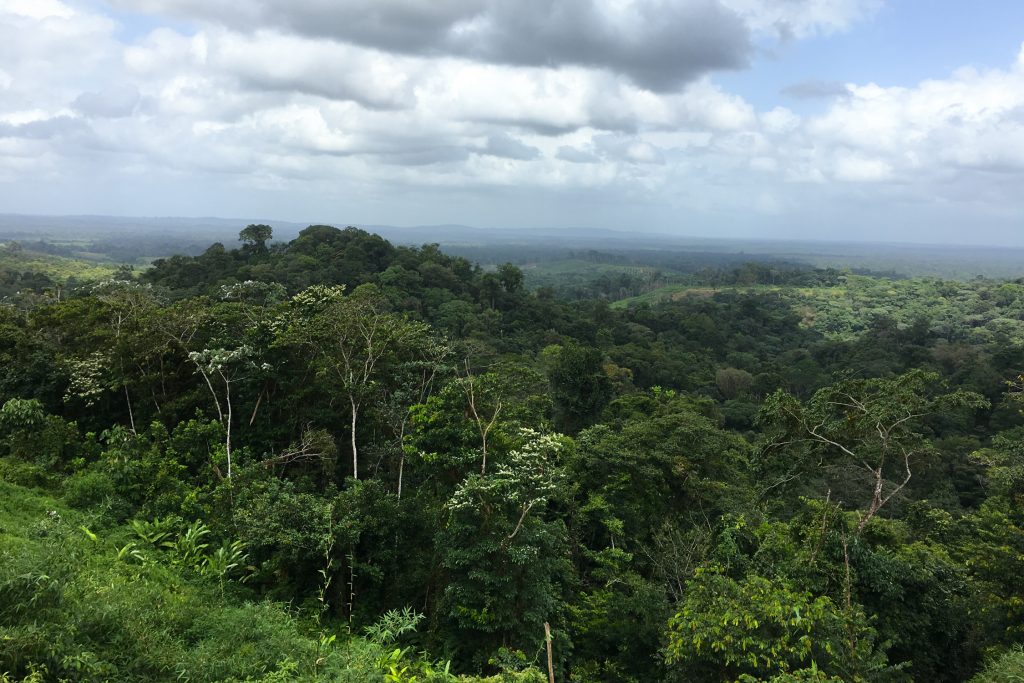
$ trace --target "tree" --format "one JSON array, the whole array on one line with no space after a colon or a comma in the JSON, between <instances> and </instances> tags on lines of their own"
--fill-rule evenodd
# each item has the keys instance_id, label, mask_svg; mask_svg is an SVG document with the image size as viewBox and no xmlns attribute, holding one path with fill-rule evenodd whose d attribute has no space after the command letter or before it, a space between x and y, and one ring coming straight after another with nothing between
<instances>
[{"instance_id":1,"label":"tree","mask_svg":"<svg viewBox=\"0 0 1024 683\"><path fill-rule=\"evenodd\" d=\"M601 353L598 349L571 343L559 349L548 374L556 410L557 424L567 432L573 433L595 421L612 396L612 384L604 370Z\"/></svg>"},{"instance_id":2,"label":"tree","mask_svg":"<svg viewBox=\"0 0 1024 683\"><path fill-rule=\"evenodd\" d=\"M189 358L195 365L197 370L202 376L213 398L219 420L225 427L226 475L230 481L233 472L232 451L232 433L234 402L231 389L236 383L252 373L270 367L257 364L254 349L244 344L232 349L218 348L189 353ZM223 401L214 386L214 381L218 379L223 388Z\"/></svg>"},{"instance_id":3,"label":"tree","mask_svg":"<svg viewBox=\"0 0 1024 683\"><path fill-rule=\"evenodd\" d=\"M345 395L349 408L353 478L359 479L358 419L364 406L379 397L379 382L384 378L384 366L397 361L404 355L416 355L416 351L427 339L428 327L384 310L384 303L375 287L361 288L345 297L343 286L335 287L313 286L293 297L291 310L282 323L282 340L295 342L313 352L319 374L335 384Z\"/></svg>"},{"instance_id":4,"label":"tree","mask_svg":"<svg viewBox=\"0 0 1024 683\"><path fill-rule=\"evenodd\" d=\"M716 370L715 380L721 394L727 399L735 399L746 391L753 384L753 376L748 372L741 369L727 367Z\"/></svg>"},{"instance_id":5,"label":"tree","mask_svg":"<svg viewBox=\"0 0 1024 683\"><path fill-rule=\"evenodd\" d=\"M477 375L467 359L455 378L429 397L424 403L413 408L413 427L412 442L422 457L451 469L451 475L462 479L469 471L468 466L478 461L481 475L487 474L490 464L507 456L522 429L544 424L551 407L544 378L529 367L508 364L492 368Z\"/></svg>"},{"instance_id":6,"label":"tree","mask_svg":"<svg viewBox=\"0 0 1024 683\"><path fill-rule=\"evenodd\" d=\"M239 232L239 241L243 242L248 247L257 252L266 252L266 242L272 239L273 230L271 226L263 224L251 224Z\"/></svg>"},{"instance_id":7,"label":"tree","mask_svg":"<svg viewBox=\"0 0 1024 683\"><path fill-rule=\"evenodd\" d=\"M444 613L458 630L457 649L490 653L502 645L532 653L543 640L543 622L555 622L561 608L561 586L568 568L563 549L567 540L564 523L549 514L549 503L563 486L561 471L556 462L560 453L572 444L566 437L524 430L520 437L522 444L486 476L471 474L458 486L446 505L447 520L437 537L437 548L448 574L443 601Z\"/></svg>"},{"instance_id":8,"label":"tree","mask_svg":"<svg viewBox=\"0 0 1024 683\"><path fill-rule=\"evenodd\" d=\"M407 455L415 452L415 448L408 443L410 423L415 414L414 407L423 405L434 391L435 380L439 374L449 369L447 362L452 350L451 346L443 340L434 338L424 340L419 358L399 363L392 371L392 376L398 380L394 386L388 387L382 400L378 402L377 409L383 416L394 437L394 450L399 457L396 490L398 501L402 498L404 472Z\"/></svg>"},{"instance_id":9,"label":"tree","mask_svg":"<svg viewBox=\"0 0 1024 683\"><path fill-rule=\"evenodd\" d=\"M470 371L468 359L465 364L466 370L465 376L460 376L458 382L465 394L470 413L480 435L482 456L481 475L486 475L488 437L498 421L503 407L501 393L491 397L485 396L485 392L478 387L478 383ZM488 403L485 398L493 399Z\"/></svg>"},{"instance_id":10,"label":"tree","mask_svg":"<svg viewBox=\"0 0 1024 683\"><path fill-rule=\"evenodd\" d=\"M120 385L124 392L131 430L136 430L134 413L129 386L129 367L134 366L141 375L145 375L144 362L157 350L163 346L157 339L151 324L154 313L158 313L160 303L149 285L140 285L130 280L109 280L97 284L93 289L94 296L107 307L109 314L109 325L114 338L107 348L95 352L92 357L78 361L73 367L76 371L73 376L80 386L73 380L71 388L83 389L85 394L99 390L101 372L96 372L96 360L103 359L106 373L115 374L112 380L114 385ZM86 396L86 404L90 406L90 399Z\"/></svg>"},{"instance_id":11,"label":"tree","mask_svg":"<svg viewBox=\"0 0 1024 683\"><path fill-rule=\"evenodd\" d=\"M759 420L769 433L762 450L766 460L780 459L803 464L804 469L819 459L830 482L855 496L865 483L869 489L858 526L858 532L909 483L919 460L932 454L935 450L925 435L927 418L960 408L975 409L989 405L985 398L973 393L960 390L945 393L937 375L919 369L891 379L847 380L819 390L805 404L781 390L766 401ZM804 474L797 465L781 476L778 483Z\"/></svg>"},{"instance_id":12,"label":"tree","mask_svg":"<svg viewBox=\"0 0 1024 683\"><path fill-rule=\"evenodd\" d=\"M494 273L486 273L481 277L479 290L480 296L480 303L485 304L491 309L495 308L498 296L502 289L500 280Z\"/></svg>"},{"instance_id":13,"label":"tree","mask_svg":"<svg viewBox=\"0 0 1024 683\"><path fill-rule=\"evenodd\" d=\"M42 405L37 399L19 399L15 398L5 402L0 410L0 456L9 455L31 462L51 470L65 467L79 448L79 434L75 423L68 423L58 416L46 414Z\"/></svg>"},{"instance_id":14,"label":"tree","mask_svg":"<svg viewBox=\"0 0 1024 683\"><path fill-rule=\"evenodd\" d=\"M498 267L497 274L500 282L504 290L509 293L513 293L522 289L524 281L524 277L521 269L511 263L504 263Z\"/></svg>"},{"instance_id":15,"label":"tree","mask_svg":"<svg viewBox=\"0 0 1024 683\"><path fill-rule=\"evenodd\" d=\"M722 430L713 421L698 413L694 400L664 392L659 394L634 394L615 401L606 409L607 421L583 431L578 437L574 456L567 464L571 480L577 484L588 508L600 514L581 515L576 530L586 538L592 548L608 546L638 553L655 545L653 537L668 525L676 529L705 525L707 516L715 518L745 503L749 447L741 437Z\"/></svg>"}]
</instances>

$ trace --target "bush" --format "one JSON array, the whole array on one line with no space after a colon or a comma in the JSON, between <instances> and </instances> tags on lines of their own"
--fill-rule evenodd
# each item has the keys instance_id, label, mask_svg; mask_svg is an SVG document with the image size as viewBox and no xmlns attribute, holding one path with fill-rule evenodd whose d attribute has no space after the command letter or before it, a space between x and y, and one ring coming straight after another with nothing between
<instances>
[{"instance_id":1,"label":"bush","mask_svg":"<svg viewBox=\"0 0 1024 683\"><path fill-rule=\"evenodd\" d=\"M65 500L75 508L87 508L97 506L108 501L116 495L116 488L114 482L108 474L95 470L88 470L74 474L65 480L63 490Z\"/></svg>"},{"instance_id":2,"label":"bush","mask_svg":"<svg viewBox=\"0 0 1024 683\"><path fill-rule=\"evenodd\" d=\"M53 477L47 469L33 463L18 460L11 458L0 458L0 479L15 485L31 488L45 488L52 483Z\"/></svg>"},{"instance_id":3,"label":"bush","mask_svg":"<svg viewBox=\"0 0 1024 683\"><path fill-rule=\"evenodd\" d=\"M41 402L36 400L10 399L0 409L0 454L12 456L48 469L63 469L77 457L81 441L75 422L67 422L58 416L45 414Z\"/></svg>"}]
</instances>

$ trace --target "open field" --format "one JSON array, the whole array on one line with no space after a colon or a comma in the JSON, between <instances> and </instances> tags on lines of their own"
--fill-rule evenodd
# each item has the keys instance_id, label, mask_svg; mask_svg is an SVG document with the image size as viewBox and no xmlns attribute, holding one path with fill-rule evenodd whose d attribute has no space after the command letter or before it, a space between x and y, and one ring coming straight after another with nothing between
<instances>
[{"instance_id":1,"label":"open field","mask_svg":"<svg viewBox=\"0 0 1024 683\"><path fill-rule=\"evenodd\" d=\"M112 275L117 269L117 264L84 258L74 258L51 255L9 245L0 245L0 272L40 273L56 281L63 282L70 279L83 280L101 279Z\"/></svg>"}]
</instances>

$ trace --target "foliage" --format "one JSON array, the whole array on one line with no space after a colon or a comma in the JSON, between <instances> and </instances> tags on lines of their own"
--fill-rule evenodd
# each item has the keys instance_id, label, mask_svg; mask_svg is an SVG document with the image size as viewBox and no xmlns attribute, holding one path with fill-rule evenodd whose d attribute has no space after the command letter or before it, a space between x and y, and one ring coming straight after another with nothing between
<instances>
[{"instance_id":1,"label":"foliage","mask_svg":"<svg viewBox=\"0 0 1024 683\"><path fill-rule=\"evenodd\" d=\"M984 398L969 391L942 392L937 374L915 370L892 379L847 380L819 390L804 404L784 392L778 391L766 401L762 413L769 438L764 448L768 463L777 458L797 463L797 468L813 459L823 459L826 469L835 473L828 477L829 485L841 492L844 499L862 501L863 515L858 526L860 530L910 482L918 460L932 455L935 449L924 434L928 418L939 414L950 415L963 408L978 409L989 405ZM858 493L858 478L865 478L866 493ZM799 469L790 468L790 472L799 475Z\"/></svg>"},{"instance_id":2,"label":"foliage","mask_svg":"<svg viewBox=\"0 0 1024 683\"><path fill-rule=\"evenodd\" d=\"M213 243L80 288L20 271L0 284L20 289L0 309L0 672L46 680L544 681L549 629L555 678L574 682L924 680L941 682L1013 675L1024 612L1023 342L1024 286L1018 281L897 279L736 255L642 253L546 255L544 268L494 258L486 269L432 246L398 247L359 229L312 225L290 241L274 241L268 225L242 229L240 249Z\"/></svg>"},{"instance_id":3,"label":"foliage","mask_svg":"<svg viewBox=\"0 0 1024 683\"><path fill-rule=\"evenodd\" d=\"M980 672L971 679L971 683L1019 683L1024 680L1024 649L1018 645L992 661Z\"/></svg>"},{"instance_id":4,"label":"foliage","mask_svg":"<svg viewBox=\"0 0 1024 683\"><path fill-rule=\"evenodd\" d=\"M680 610L669 622L669 640L665 657L670 666L677 665L685 677L713 680L731 681L744 676L768 679L810 669L845 680L877 680L885 667L883 654L875 649L873 633L862 614L855 610L843 610L826 597L816 597L796 589L786 581L751 575L737 581L712 570L699 572L689 586Z\"/></svg>"},{"instance_id":5,"label":"foliage","mask_svg":"<svg viewBox=\"0 0 1024 683\"><path fill-rule=\"evenodd\" d=\"M562 554L566 538L564 524L549 517L548 506L560 489L557 457L569 444L561 437L530 432L523 434L523 444L487 476L472 474L458 487L446 505L448 520L438 536L438 547L448 578L442 603L445 614L455 627L460 651L471 645L488 652L477 643L487 643L494 650L500 643L533 652L543 639L543 622L556 620L560 599L559 586L568 570Z\"/></svg>"}]
</instances>

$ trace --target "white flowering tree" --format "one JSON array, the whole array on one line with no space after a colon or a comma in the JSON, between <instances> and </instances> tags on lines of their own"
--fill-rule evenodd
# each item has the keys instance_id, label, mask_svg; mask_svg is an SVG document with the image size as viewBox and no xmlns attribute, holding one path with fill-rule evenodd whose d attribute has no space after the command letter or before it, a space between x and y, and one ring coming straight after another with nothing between
<instances>
[{"instance_id":1,"label":"white flowering tree","mask_svg":"<svg viewBox=\"0 0 1024 683\"><path fill-rule=\"evenodd\" d=\"M243 344L233 349L216 348L189 353L189 359L195 364L197 372L202 376L214 402L218 417L225 430L225 447L227 462L227 479L232 478L232 429L234 405L232 387L241 380L261 371L270 371L270 366L264 363L259 363L254 349L248 345Z\"/></svg>"},{"instance_id":2,"label":"white flowering tree","mask_svg":"<svg viewBox=\"0 0 1024 683\"><path fill-rule=\"evenodd\" d=\"M569 570L561 550L567 538L564 524L549 513L549 504L563 488L562 472L557 463L560 454L573 444L568 437L525 429L520 433L520 445L485 475L471 474L458 486L446 505L447 523L436 537L444 566L449 573L444 599L446 613L467 643L479 639L484 647L510 646L531 652L542 639L543 623L557 620L563 573Z\"/></svg>"}]
</instances>

